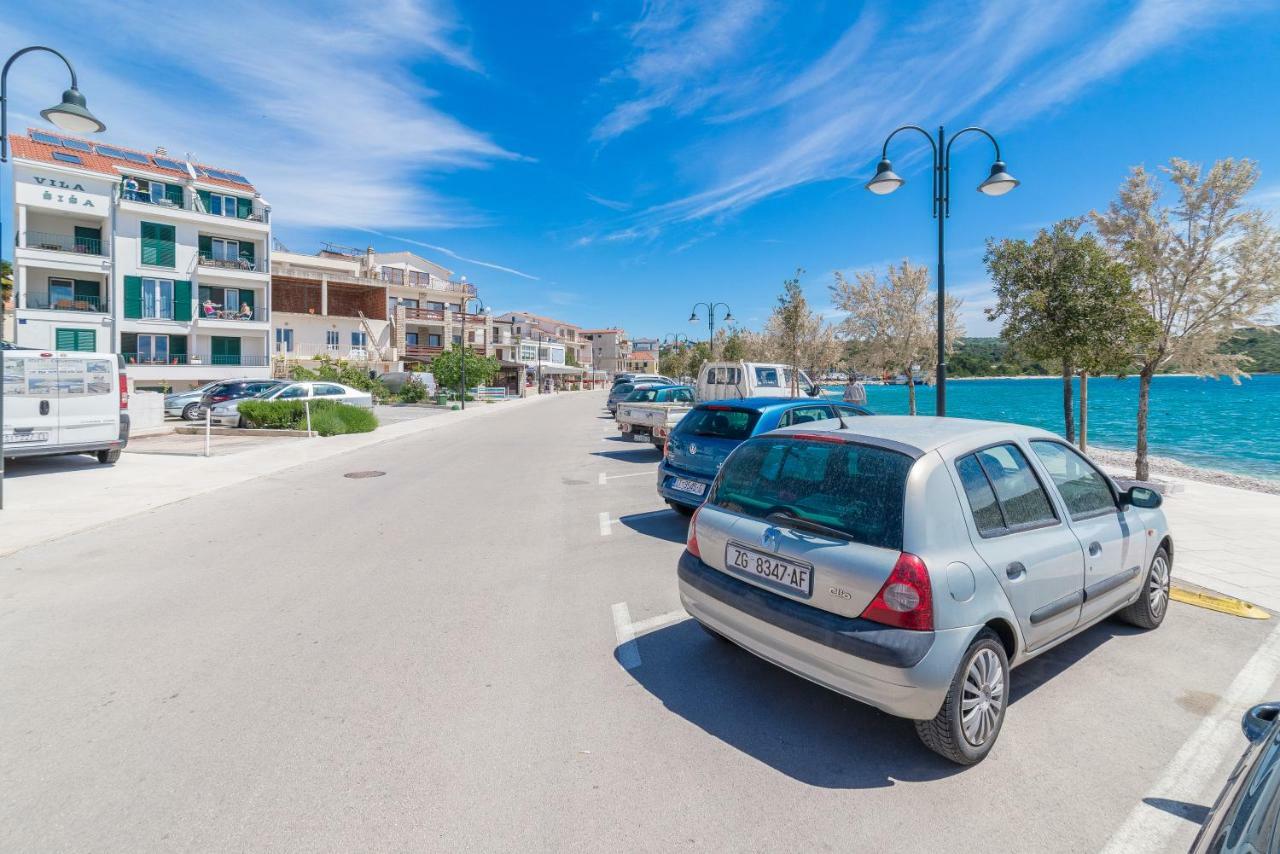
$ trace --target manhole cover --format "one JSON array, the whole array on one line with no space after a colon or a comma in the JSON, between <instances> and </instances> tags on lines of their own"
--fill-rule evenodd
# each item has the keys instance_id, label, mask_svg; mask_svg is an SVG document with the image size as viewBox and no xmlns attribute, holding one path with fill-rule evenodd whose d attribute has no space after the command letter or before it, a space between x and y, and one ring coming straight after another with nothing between
<instances>
[{"instance_id":1,"label":"manhole cover","mask_svg":"<svg viewBox=\"0 0 1280 854\"><path fill-rule=\"evenodd\" d=\"M387 472L375 470L368 470L364 471L357 471L345 473L344 478L357 479L371 478L384 476Z\"/></svg>"}]
</instances>

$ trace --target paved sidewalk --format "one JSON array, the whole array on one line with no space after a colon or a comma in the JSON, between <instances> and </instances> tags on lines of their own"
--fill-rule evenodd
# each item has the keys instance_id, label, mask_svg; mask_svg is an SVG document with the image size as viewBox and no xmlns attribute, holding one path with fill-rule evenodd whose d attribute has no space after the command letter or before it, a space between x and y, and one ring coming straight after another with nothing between
<instances>
[{"instance_id":1,"label":"paved sidewalk","mask_svg":"<svg viewBox=\"0 0 1280 854\"><path fill-rule=\"evenodd\" d=\"M531 396L494 404L471 405L467 410L402 421L382 426L372 433L299 440L279 439L239 453L211 458L138 454L126 454L115 466L103 466L87 455L9 461L4 486L5 509L0 512L0 556L221 488L354 450L433 430L449 428L477 418L496 417L556 396Z\"/></svg>"}]
</instances>

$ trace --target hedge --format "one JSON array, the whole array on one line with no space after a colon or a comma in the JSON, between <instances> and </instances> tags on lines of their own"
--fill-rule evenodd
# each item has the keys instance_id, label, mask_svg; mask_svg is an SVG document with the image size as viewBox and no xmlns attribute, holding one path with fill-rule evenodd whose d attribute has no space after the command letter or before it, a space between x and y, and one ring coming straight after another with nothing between
<instances>
[{"instance_id":1,"label":"hedge","mask_svg":"<svg viewBox=\"0 0 1280 854\"><path fill-rule=\"evenodd\" d=\"M372 432L378 425L377 418L371 410L327 400L313 400L310 404L312 430L324 436L352 433ZM251 401L243 401L238 408L246 426L254 428L306 430L306 410L302 401Z\"/></svg>"}]
</instances>

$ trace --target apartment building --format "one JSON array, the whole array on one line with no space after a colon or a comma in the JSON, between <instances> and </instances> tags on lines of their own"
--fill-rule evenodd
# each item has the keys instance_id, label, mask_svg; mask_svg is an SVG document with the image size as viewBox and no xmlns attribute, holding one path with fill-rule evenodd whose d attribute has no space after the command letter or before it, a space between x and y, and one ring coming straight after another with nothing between
<instances>
[{"instance_id":1,"label":"apartment building","mask_svg":"<svg viewBox=\"0 0 1280 854\"><path fill-rule=\"evenodd\" d=\"M618 328L582 330L582 335L590 344L592 355L592 363L595 369L613 375L627 370L626 366L631 348L625 332Z\"/></svg>"},{"instance_id":2,"label":"apartment building","mask_svg":"<svg viewBox=\"0 0 1280 854\"><path fill-rule=\"evenodd\" d=\"M313 362L323 357L366 364L383 371L408 363L427 363L451 344L463 342L487 355L494 355L492 319L487 314L462 313L464 297L476 295L474 285L453 278L453 272L427 259L408 252L379 253L370 248L363 251L328 244L315 256L276 249L272 261L273 352L279 373L290 364Z\"/></svg>"},{"instance_id":3,"label":"apartment building","mask_svg":"<svg viewBox=\"0 0 1280 854\"><path fill-rule=\"evenodd\" d=\"M557 319L526 312L509 312L500 316L500 320L512 322L514 335L536 338L539 333L544 337L564 344L566 357L565 362L572 366L587 367L591 366L591 351L589 343L583 336L581 327Z\"/></svg>"},{"instance_id":4,"label":"apartment building","mask_svg":"<svg viewBox=\"0 0 1280 854\"><path fill-rule=\"evenodd\" d=\"M631 343L630 353L625 358L625 370L637 373L657 373L659 360L659 341L655 338L636 338Z\"/></svg>"},{"instance_id":5,"label":"apartment building","mask_svg":"<svg viewBox=\"0 0 1280 854\"><path fill-rule=\"evenodd\" d=\"M14 343L29 348L121 352L134 387L186 389L217 378L268 376L270 321L270 207L252 184L237 172L169 154L161 147L150 153L38 130L9 138L13 155L14 249Z\"/></svg>"}]
</instances>

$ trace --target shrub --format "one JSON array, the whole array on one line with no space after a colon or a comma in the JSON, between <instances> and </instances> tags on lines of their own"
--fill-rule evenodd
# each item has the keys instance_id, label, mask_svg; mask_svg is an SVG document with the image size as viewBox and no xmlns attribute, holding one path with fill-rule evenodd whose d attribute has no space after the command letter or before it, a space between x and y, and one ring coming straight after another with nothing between
<instances>
[{"instance_id":1,"label":"shrub","mask_svg":"<svg viewBox=\"0 0 1280 854\"><path fill-rule=\"evenodd\" d=\"M371 410L326 400L311 401L311 429L323 436L329 436L348 433L372 432L378 425L377 418ZM306 430L306 409L302 401L246 401L240 404L239 410L247 425L254 428Z\"/></svg>"},{"instance_id":2,"label":"shrub","mask_svg":"<svg viewBox=\"0 0 1280 854\"><path fill-rule=\"evenodd\" d=\"M415 381L404 383L398 395L400 401L406 403L416 403L424 400L427 396L427 389L422 383Z\"/></svg>"}]
</instances>

